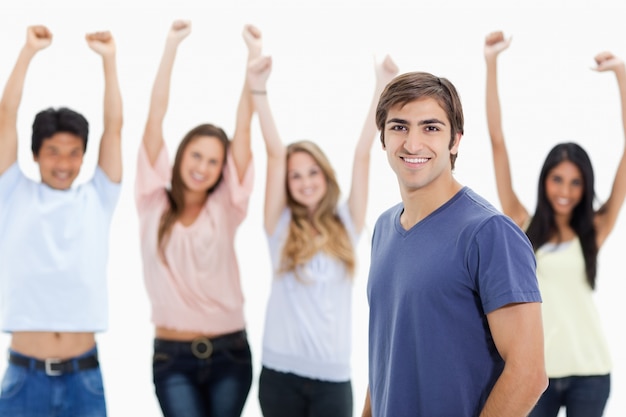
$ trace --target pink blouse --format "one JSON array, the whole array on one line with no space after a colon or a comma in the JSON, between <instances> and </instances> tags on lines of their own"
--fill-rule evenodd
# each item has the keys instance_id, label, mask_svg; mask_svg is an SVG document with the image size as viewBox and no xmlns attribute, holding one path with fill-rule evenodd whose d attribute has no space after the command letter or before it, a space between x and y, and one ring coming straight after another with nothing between
<instances>
[{"instance_id":1,"label":"pink blouse","mask_svg":"<svg viewBox=\"0 0 626 417\"><path fill-rule=\"evenodd\" d=\"M234 247L236 230L245 218L253 183L253 163L248 166L242 182L239 182L232 155L228 152L222 181L209 197L203 209L192 225L185 226L178 222L173 225L165 251L166 265L159 256L157 238L161 216L169 205L165 189L170 184L171 169L165 145L152 167L143 144L139 150L135 189L135 196L140 226L140 234L144 281L151 304L151 320L157 326L180 331L188 331L209 334L223 334L243 329L245 325L243 310L243 296L240 283L239 269Z\"/></svg>"}]
</instances>

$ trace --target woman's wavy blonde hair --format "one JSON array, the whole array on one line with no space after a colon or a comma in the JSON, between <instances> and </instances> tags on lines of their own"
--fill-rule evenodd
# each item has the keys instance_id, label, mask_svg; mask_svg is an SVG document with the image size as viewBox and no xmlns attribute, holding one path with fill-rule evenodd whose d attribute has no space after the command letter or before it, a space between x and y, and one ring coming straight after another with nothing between
<instances>
[{"instance_id":1,"label":"woman's wavy blonde hair","mask_svg":"<svg viewBox=\"0 0 626 417\"><path fill-rule=\"evenodd\" d=\"M307 208L296 202L291 194L286 180L287 205L291 212L291 220L289 226L288 236L282 252L280 272L293 272L299 280L305 280L299 273L301 267L311 260L318 251L322 251L338 259L343 262L350 276L354 276L355 266L355 255L353 246L346 229L336 213L337 206L340 195L340 189L334 172L327 157L317 145L311 141L303 140L290 144L287 148L287 161L294 153L301 152L309 154L319 166L324 174L328 190L311 217Z\"/></svg>"}]
</instances>

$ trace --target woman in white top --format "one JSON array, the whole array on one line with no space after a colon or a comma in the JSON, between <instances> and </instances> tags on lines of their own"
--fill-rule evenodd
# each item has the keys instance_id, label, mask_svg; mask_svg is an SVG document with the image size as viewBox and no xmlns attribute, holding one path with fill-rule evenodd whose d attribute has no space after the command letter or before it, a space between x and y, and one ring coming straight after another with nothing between
<instances>
[{"instance_id":1,"label":"woman in white top","mask_svg":"<svg viewBox=\"0 0 626 417\"><path fill-rule=\"evenodd\" d=\"M352 394L350 376L352 277L356 266L355 246L364 225L368 195L370 150L377 131L374 119L375 106L384 87L397 73L397 67L389 57L377 65L375 94L354 154L351 189L346 203L339 203L340 191L334 172L327 158L317 145L310 141L301 141L284 146L274 122L267 97L266 84L272 65L271 57L261 57L249 65L248 79L267 149L267 172L264 215L264 227L268 238L274 276L267 308L263 343L262 368L259 384L259 399L264 416L352 417Z\"/></svg>"},{"instance_id":2,"label":"woman in white top","mask_svg":"<svg viewBox=\"0 0 626 417\"><path fill-rule=\"evenodd\" d=\"M613 228L626 195L626 154L622 153L609 199L596 211L593 206L595 196L593 169L587 153L576 143L560 143L549 152L542 168L539 179L537 207L532 217L520 202L513 189L508 156L503 135L497 84L497 56L510 45L511 39L505 39L502 32L493 32L486 37L484 53L487 65L486 100L488 125L491 140L498 193L503 211L525 230L534 248L537 259L537 274L543 301L542 307L547 373L549 377L549 386L530 415L534 417L557 416L562 405L566 408L568 417L598 417L602 415L610 390L610 377L611 361L592 295L595 287L598 251ZM595 56L596 71L613 71L616 76L621 100L622 122L626 124L626 73L623 62L608 51Z\"/></svg>"}]
</instances>

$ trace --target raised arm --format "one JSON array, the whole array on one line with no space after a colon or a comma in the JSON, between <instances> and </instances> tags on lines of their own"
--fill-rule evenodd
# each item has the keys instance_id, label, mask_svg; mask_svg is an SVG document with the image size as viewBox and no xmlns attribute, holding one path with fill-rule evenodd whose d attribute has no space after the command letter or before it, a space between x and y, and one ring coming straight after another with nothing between
<instances>
[{"instance_id":1,"label":"raised arm","mask_svg":"<svg viewBox=\"0 0 626 417\"><path fill-rule=\"evenodd\" d=\"M548 381L545 371L541 303L518 303L508 305L489 313L487 317L489 325L496 347L505 364L504 369L489 395L482 411L479 417L520 417L528 415L547 386Z\"/></svg>"},{"instance_id":2,"label":"raised arm","mask_svg":"<svg viewBox=\"0 0 626 417\"><path fill-rule=\"evenodd\" d=\"M497 82L497 58L500 53L509 47L511 39L505 39L502 32L492 32L486 37L484 51L486 63L486 108L488 127L492 148L497 190L503 212L513 220L520 228L528 219L529 214L519 200L513 189L508 153L506 148L502 126L501 111Z\"/></svg>"},{"instance_id":3,"label":"raised arm","mask_svg":"<svg viewBox=\"0 0 626 417\"><path fill-rule=\"evenodd\" d=\"M599 211L595 219L595 223L597 232L598 247L601 247L605 240L612 230L616 222L619 213L622 207L626 194L626 143L622 150L622 155L617 170L613 184L611 193L608 199ZM603 52L594 57L597 64L596 71L613 71L616 77L619 91L622 116L622 124L624 135L624 140L626 140L626 74L625 65L623 61L609 52Z\"/></svg>"},{"instance_id":4,"label":"raised arm","mask_svg":"<svg viewBox=\"0 0 626 417\"><path fill-rule=\"evenodd\" d=\"M254 107L246 74L237 109L236 122L235 130L231 144L231 151L240 181L242 180L252 157L251 146L251 124ZM247 64L260 56L262 47L262 39L260 30L252 25L244 25L243 37L248 49L248 53Z\"/></svg>"},{"instance_id":5,"label":"raised arm","mask_svg":"<svg viewBox=\"0 0 626 417\"><path fill-rule=\"evenodd\" d=\"M352 175L352 182L348 200L348 204L354 226L359 233L364 225L368 198L370 157L372 144L376 136L377 130L375 122L375 113L379 98L384 88L398 73L398 67L388 55L380 63L376 63L376 84L371 103L355 150Z\"/></svg>"},{"instance_id":6,"label":"raised arm","mask_svg":"<svg viewBox=\"0 0 626 417\"><path fill-rule=\"evenodd\" d=\"M36 53L50 45L52 41L52 35L46 26L37 25L28 27L26 43L21 50L14 67L6 83L0 103L0 175L4 173L17 159L17 144L18 140L17 129L17 116L18 110L22 97L26 74L31 61Z\"/></svg>"},{"instance_id":7,"label":"raised arm","mask_svg":"<svg viewBox=\"0 0 626 417\"><path fill-rule=\"evenodd\" d=\"M123 121L123 114L122 101L118 79L116 59L116 48L114 40L109 31L86 34L86 39L90 48L101 56L103 60L104 78L104 100L103 111L104 117L103 132L100 143L98 165L112 182L120 183L122 176L121 133Z\"/></svg>"},{"instance_id":8,"label":"raised arm","mask_svg":"<svg viewBox=\"0 0 626 417\"><path fill-rule=\"evenodd\" d=\"M149 160L153 166L164 144L163 133L163 123L169 102L170 86L173 67L177 51L179 44L191 33L191 22L183 20L176 20L172 24L167 36L163 53L152 88L150 104L147 121L145 127L142 141Z\"/></svg>"},{"instance_id":9,"label":"raised arm","mask_svg":"<svg viewBox=\"0 0 626 417\"><path fill-rule=\"evenodd\" d=\"M264 225L267 233L272 234L274 231L282 211L286 205L286 148L283 144L275 124L267 96L267 80L271 72L272 64L272 57L265 56L253 60L248 67L248 79L249 85L259 120L267 152L267 169L264 214Z\"/></svg>"}]
</instances>

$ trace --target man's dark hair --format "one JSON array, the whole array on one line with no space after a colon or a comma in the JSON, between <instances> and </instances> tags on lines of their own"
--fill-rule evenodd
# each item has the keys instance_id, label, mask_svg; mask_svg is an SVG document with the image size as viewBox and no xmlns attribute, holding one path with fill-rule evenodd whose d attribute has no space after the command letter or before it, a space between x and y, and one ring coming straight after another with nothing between
<instances>
[{"instance_id":1,"label":"man's dark hair","mask_svg":"<svg viewBox=\"0 0 626 417\"><path fill-rule=\"evenodd\" d=\"M38 156L43 141L50 138L57 133L61 132L65 132L73 134L81 138L83 142L83 151L86 151L89 127L87 121L84 116L68 108L63 107L58 109L49 108L38 113L35 117L32 127L32 141L31 148L34 156Z\"/></svg>"}]
</instances>

